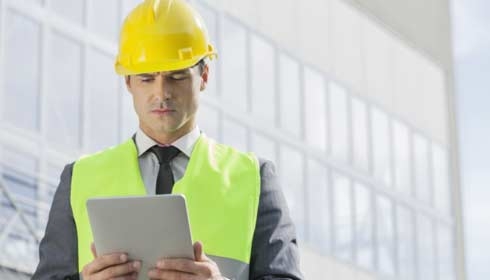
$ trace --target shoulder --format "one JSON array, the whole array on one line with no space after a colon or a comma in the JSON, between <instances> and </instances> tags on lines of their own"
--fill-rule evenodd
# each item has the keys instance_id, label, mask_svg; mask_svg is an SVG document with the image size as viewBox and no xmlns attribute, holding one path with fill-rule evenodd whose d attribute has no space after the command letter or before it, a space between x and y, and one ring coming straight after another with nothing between
<instances>
[{"instance_id":1,"label":"shoulder","mask_svg":"<svg viewBox=\"0 0 490 280\"><path fill-rule=\"evenodd\" d=\"M258 160L260 172L261 177L265 177L267 178L274 177L278 176L276 174L276 170L275 165L272 161L261 157L257 157Z\"/></svg>"},{"instance_id":2,"label":"shoulder","mask_svg":"<svg viewBox=\"0 0 490 280\"><path fill-rule=\"evenodd\" d=\"M260 172L260 191L259 212L268 212L272 210L278 210L287 212L287 204L278 174L276 172L275 164L271 161L263 158L259 158Z\"/></svg>"},{"instance_id":3,"label":"shoulder","mask_svg":"<svg viewBox=\"0 0 490 280\"><path fill-rule=\"evenodd\" d=\"M133 141L134 140L130 139L122 143L105 149L91 154L82 155L74 164L78 166L83 165L91 165L89 166L95 165L98 163L102 163L107 161L122 160L125 155L130 154L138 155L137 154L136 146Z\"/></svg>"},{"instance_id":4,"label":"shoulder","mask_svg":"<svg viewBox=\"0 0 490 280\"><path fill-rule=\"evenodd\" d=\"M237 165L245 168L249 170L253 170L253 172L258 173L260 167L258 157L253 153L249 152L245 152L227 144L221 143L213 139L206 136L207 135L202 135L199 140L195 145L194 150L197 150L200 157L204 155L209 158L211 162L219 162L220 164L228 167L232 165L236 167ZM238 168L239 170L243 170L243 168Z\"/></svg>"}]
</instances>

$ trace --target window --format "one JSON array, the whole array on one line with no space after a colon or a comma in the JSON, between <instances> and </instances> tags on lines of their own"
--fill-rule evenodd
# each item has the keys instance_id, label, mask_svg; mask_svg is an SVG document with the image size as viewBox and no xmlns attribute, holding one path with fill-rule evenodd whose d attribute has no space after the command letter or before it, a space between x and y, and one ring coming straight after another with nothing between
<instances>
[{"instance_id":1,"label":"window","mask_svg":"<svg viewBox=\"0 0 490 280\"><path fill-rule=\"evenodd\" d=\"M371 116L372 126L372 138L373 152L374 174L375 178L390 187L391 183L391 165L390 161L391 155L390 149L389 130L389 123L388 118L385 113L373 107Z\"/></svg>"},{"instance_id":2,"label":"window","mask_svg":"<svg viewBox=\"0 0 490 280\"><path fill-rule=\"evenodd\" d=\"M1 191L0 194L0 234L3 234L3 231L7 229L7 225L10 223L16 212L16 211L12 202L5 195L3 191ZM0 181L1 186L0 189L4 188L5 183L2 177L2 181Z\"/></svg>"},{"instance_id":3,"label":"window","mask_svg":"<svg viewBox=\"0 0 490 280\"><path fill-rule=\"evenodd\" d=\"M221 95L225 103L229 104L243 112L248 111L248 100L247 96L248 92L247 84L247 38L245 28L228 18L225 18L222 26L223 32L221 58L219 62L223 66L219 69L222 69L221 75L222 89Z\"/></svg>"},{"instance_id":4,"label":"window","mask_svg":"<svg viewBox=\"0 0 490 280\"><path fill-rule=\"evenodd\" d=\"M93 49L89 49L87 59L87 81L87 97L86 118L88 131L86 147L92 152L117 144L118 140L118 132L119 128L118 117L119 113L118 109L120 105L119 97L118 82L117 77L113 71L113 61L112 56L105 54Z\"/></svg>"},{"instance_id":5,"label":"window","mask_svg":"<svg viewBox=\"0 0 490 280\"><path fill-rule=\"evenodd\" d=\"M36 178L38 170L38 160L32 156L18 150L10 148L9 149L5 148L2 157L3 157L2 161L4 164L3 173L4 179L11 181L15 185L20 187L7 187L11 191L10 193L16 196L20 196L28 198L35 199L37 196Z\"/></svg>"},{"instance_id":6,"label":"window","mask_svg":"<svg viewBox=\"0 0 490 280\"><path fill-rule=\"evenodd\" d=\"M197 123L202 132L212 138L219 141L220 137L219 125L220 123L220 112L216 109L206 104L201 102L199 106L198 114L197 119L198 119Z\"/></svg>"},{"instance_id":7,"label":"window","mask_svg":"<svg viewBox=\"0 0 490 280\"><path fill-rule=\"evenodd\" d=\"M373 231L373 212L371 191L364 185L356 182L354 185L355 197L355 218L356 224L355 228L356 244L356 260L359 265L368 269L373 269L374 254Z\"/></svg>"},{"instance_id":8,"label":"window","mask_svg":"<svg viewBox=\"0 0 490 280\"><path fill-rule=\"evenodd\" d=\"M253 133L252 136L252 149L250 149L258 155L256 156L258 156L265 159L270 160L275 163L276 163L276 145L274 141L263 135L259 133Z\"/></svg>"},{"instance_id":9,"label":"window","mask_svg":"<svg viewBox=\"0 0 490 280\"><path fill-rule=\"evenodd\" d=\"M330 133L331 137L331 152L334 159L345 162L348 162L349 158L350 146L348 103L347 94L345 89L336 84L331 82L329 85L329 116L331 129Z\"/></svg>"},{"instance_id":10,"label":"window","mask_svg":"<svg viewBox=\"0 0 490 280\"><path fill-rule=\"evenodd\" d=\"M33 157L16 150L5 149L3 155L6 165L4 165L1 176L5 188L11 196L13 203L23 211L30 225L34 227L38 227L37 219L36 202L38 198L38 182L37 178L38 170L38 161Z\"/></svg>"},{"instance_id":11,"label":"window","mask_svg":"<svg viewBox=\"0 0 490 280\"><path fill-rule=\"evenodd\" d=\"M438 210L446 214L450 215L452 207L451 206L451 185L449 175L449 166L448 151L436 144L432 146L433 179L434 185L434 193L435 205Z\"/></svg>"},{"instance_id":12,"label":"window","mask_svg":"<svg viewBox=\"0 0 490 280\"><path fill-rule=\"evenodd\" d=\"M259 121L269 126L275 126L276 106L275 69L275 49L269 43L257 36L253 35L251 37L251 82L252 104L252 111Z\"/></svg>"},{"instance_id":13,"label":"window","mask_svg":"<svg viewBox=\"0 0 490 280\"><path fill-rule=\"evenodd\" d=\"M40 5L42 5L44 0L29 0L30 2Z\"/></svg>"},{"instance_id":14,"label":"window","mask_svg":"<svg viewBox=\"0 0 490 280\"><path fill-rule=\"evenodd\" d=\"M27 227L21 220L20 218L17 218L12 227L9 234L6 237L6 242L3 242L3 248L0 248L2 252L2 257L10 262L13 267L19 268L24 271L31 271L35 267L38 262L38 244L34 236L32 236Z\"/></svg>"},{"instance_id":15,"label":"window","mask_svg":"<svg viewBox=\"0 0 490 280\"><path fill-rule=\"evenodd\" d=\"M353 254L353 246L352 209L351 184L350 180L346 177L337 173L333 173L332 177L334 214L334 254L339 258L343 260L352 260Z\"/></svg>"},{"instance_id":16,"label":"window","mask_svg":"<svg viewBox=\"0 0 490 280\"><path fill-rule=\"evenodd\" d=\"M378 196L376 200L377 234L378 269L381 274L386 275L394 275L395 271L395 235L393 215L393 204L387 197Z\"/></svg>"},{"instance_id":17,"label":"window","mask_svg":"<svg viewBox=\"0 0 490 280\"><path fill-rule=\"evenodd\" d=\"M281 128L293 134L294 136L299 137L301 133L301 106L302 102L301 97L299 63L288 56L284 54L280 54L279 59L279 86L278 84L280 103L280 120Z\"/></svg>"},{"instance_id":18,"label":"window","mask_svg":"<svg viewBox=\"0 0 490 280\"><path fill-rule=\"evenodd\" d=\"M45 111L47 130L47 137L49 142L54 148L58 149L62 148L67 149L78 150L81 145L81 110L82 106L81 93L81 45L56 33L52 33L52 40L49 57L50 62L48 66L50 70L46 73L48 81L48 89L46 93L47 100Z\"/></svg>"},{"instance_id":19,"label":"window","mask_svg":"<svg viewBox=\"0 0 490 280\"><path fill-rule=\"evenodd\" d=\"M410 154L410 135L407 126L397 121L393 121L393 140L394 150L395 171L395 185L396 189L406 195L412 195L411 184L411 164L412 160Z\"/></svg>"},{"instance_id":20,"label":"window","mask_svg":"<svg viewBox=\"0 0 490 280\"><path fill-rule=\"evenodd\" d=\"M416 274L415 253L415 232L414 228L415 224L413 213L411 210L403 206L398 206L396 214L397 218L397 232L398 242L397 246L398 250L398 261L399 275L400 279L405 280L410 280L415 279Z\"/></svg>"},{"instance_id":21,"label":"window","mask_svg":"<svg viewBox=\"0 0 490 280\"><path fill-rule=\"evenodd\" d=\"M307 170L306 168L308 186L307 191L308 197L306 205L308 208L309 243L322 254L328 254L331 250L332 231L330 226L331 218L330 220L331 207L327 168L323 164L309 158Z\"/></svg>"},{"instance_id":22,"label":"window","mask_svg":"<svg viewBox=\"0 0 490 280\"><path fill-rule=\"evenodd\" d=\"M72 21L82 26L84 19L84 12L85 8L84 1L74 0L50 0L49 4L52 9L61 16L68 20Z\"/></svg>"},{"instance_id":23,"label":"window","mask_svg":"<svg viewBox=\"0 0 490 280\"><path fill-rule=\"evenodd\" d=\"M369 151L368 124L368 118L366 105L358 99L353 97L351 99L352 113L353 155L353 162L356 167L361 169L365 171L369 171Z\"/></svg>"},{"instance_id":24,"label":"window","mask_svg":"<svg viewBox=\"0 0 490 280\"><path fill-rule=\"evenodd\" d=\"M426 203L431 203L431 191L429 163L429 152L428 141L422 136L418 134L414 134L414 162L415 182L417 198Z\"/></svg>"},{"instance_id":25,"label":"window","mask_svg":"<svg viewBox=\"0 0 490 280\"><path fill-rule=\"evenodd\" d=\"M61 175L64 168L65 163L55 162L50 162L44 165L43 179L40 181L42 181L45 187L42 191L41 201L50 207L54 196L55 192L60 181Z\"/></svg>"},{"instance_id":26,"label":"window","mask_svg":"<svg viewBox=\"0 0 490 280\"><path fill-rule=\"evenodd\" d=\"M87 6L91 8L89 12L89 19L88 23L89 29L105 39L115 42L117 41L119 34L120 27L119 24L119 17L118 10L119 0L106 0L102 1L88 0L92 2Z\"/></svg>"},{"instance_id":27,"label":"window","mask_svg":"<svg viewBox=\"0 0 490 280\"><path fill-rule=\"evenodd\" d=\"M8 28L3 27L6 32L5 41L5 68L10 70L5 72L5 90L3 93L4 98L2 104L4 114L3 118L18 127L33 131L38 131L40 126L40 103L39 99L40 77L40 62L41 38L40 33L41 29L38 23L24 16L8 10L6 17L6 25Z\"/></svg>"},{"instance_id":28,"label":"window","mask_svg":"<svg viewBox=\"0 0 490 280\"><path fill-rule=\"evenodd\" d=\"M37 198L37 181L35 177L21 173L17 172L13 169L5 168L2 178L6 188L12 196L17 206L25 212L31 218L30 220L33 226L36 224L34 220L36 216L36 210L34 206L35 202Z\"/></svg>"},{"instance_id":29,"label":"window","mask_svg":"<svg viewBox=\"0 0 490 280\"><path fill-rule=\"evenodd\" d=\"M455 272L455 244L451 227L440 225L437 230L438 260L437 268L438 270L438 279L451 280L456 279Z\"/></svg>"},{"instance_id":30,"label":"window","mask_svg":"<svg viewBox=\"0 0 490 280\"><path fill-rule=\"evenodd\" d=\"M297 230L298 236L302 241L305 237L305 216L304 209L305 205L304 194L304 184L303 155L296 150L285 145L282 145L280 152L280 159L279 163L280 169L280 177L282 184L284 194L289 207L290 213Z\"/></svg>"},{"instance_id":31,"label":"window","mask_svg":"<svg viewBox=\"0 0 490 280\"><path fill-rule=\"evenodd\" d=\"M64 164L59 163L61 162L55 163L50 162L45 164L40 168L43 168L39 182L38 187L38 196L36 204L37 211L38 217L39 230L41 237L44 232L48 218L49 213L49 209L52 203L54 196L56 190L58 185L61 174L63 169Z\"/></svg>"},{"instance_id":32,"label":"window","mask_svg":"<svg viewBox=\"0 0 490 280\"><path fill-rule=\"evenodd\" d=\"M5 168L5 169L2 175L2 179L5 186L4 186L10 194L16 205L18 207L23 210L28 217L27 217L34 227L35 224L36 211L34 207L35 201L37 197L37 185L36 178L31 175L33 174L26 174L18 172L12 168Z\"/></svg>"},{"instance_id":33,"label":"window","mask_svg":"<svg viewBox=\"0 0 490 280\"><path fill-rule=\"evenodd\" d=\"M318 72L309 68L304 68L304 105L306 138L306 142L313 147L326 152L327 150L327 127L326 98L325 82L323 76Z\"/></svg>"},{"instance_id":34,"label":"window","mask_svg":"<svg viewBox=\"0 0 490 280\"><path fill-rule=\"evenodd\" d=\"M223 119L223 125L222 129L223 141L224 143L232 146L242 151L248 151L248 145L247 128L242 125L231 120Z\"/></svg>"},{"instance_id":35,"label":"window","mask_svg":"<svg viewBox=\"0 0 490 280\"><path fill-rule=\"evenodd\" d=\"M417 221L418 236L417 237L418 262L419 274L417 279L424 280L431 280L435 279L435 271L436 267L434 247L434 233L432 221L427 217L419 214Z\"/></svg>"}]
</instances>

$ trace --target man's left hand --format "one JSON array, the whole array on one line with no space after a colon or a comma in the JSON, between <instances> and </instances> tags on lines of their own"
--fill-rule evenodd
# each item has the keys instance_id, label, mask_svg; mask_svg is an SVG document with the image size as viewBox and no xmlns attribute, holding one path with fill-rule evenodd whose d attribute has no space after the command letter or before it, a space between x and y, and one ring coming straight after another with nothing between
<instances>
[{"instance_id":1,"label":"man's left hand","mask_svg":"<svg viewBox=\"0 0 490 280\"><path fill-rule=\"evenodd\" d=\"M180 280L220 280L224 279L219 270L217 264L205 255L203 251L203 244L199 241L194 244L194 250L195 260L183 259L162 259L158 261L156 267L147 272L150 279Z\"/></svg>"}]
</instances>

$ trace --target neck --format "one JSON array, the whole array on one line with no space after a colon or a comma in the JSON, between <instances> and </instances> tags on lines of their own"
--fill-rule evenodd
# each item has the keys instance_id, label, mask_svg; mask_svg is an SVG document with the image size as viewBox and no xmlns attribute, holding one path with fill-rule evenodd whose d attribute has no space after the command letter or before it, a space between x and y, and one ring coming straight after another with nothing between
<instances>
[{"instance_id":1,"label":"neck","mask_svg":"<svg viewBox=\"0 0 490 280\"><path fill-rule=\"evenodd\" d=\"M194 129L195 125L192 125L188 127L182 127L182 128L172 132L161 132L155 131L145 127L140 126L141 130L147 135L159 144L164 145L169 145L190 132Z\"/></svg>"}]
</instances>

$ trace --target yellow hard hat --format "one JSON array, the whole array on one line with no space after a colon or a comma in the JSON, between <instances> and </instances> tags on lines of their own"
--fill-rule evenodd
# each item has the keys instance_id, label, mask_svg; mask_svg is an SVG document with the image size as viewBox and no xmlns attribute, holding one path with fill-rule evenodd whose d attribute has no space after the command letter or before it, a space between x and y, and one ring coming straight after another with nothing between
<instances>
[{"instance_id":1,"label":"yellow hard hat","mask_svg":"<svg viewBox=\"0 0 490 280\"><path fill-rule=\"evenodd\" d=\"M125 19L120 36L119 54L116 59L115 68L116 72L121 75L129 75L179 70L193 66L205 57L213 58L217 54L213 46L210 42L204 22L200 15L184 0L146 0L135 8Z\"/></svg>"}]
</instances>

